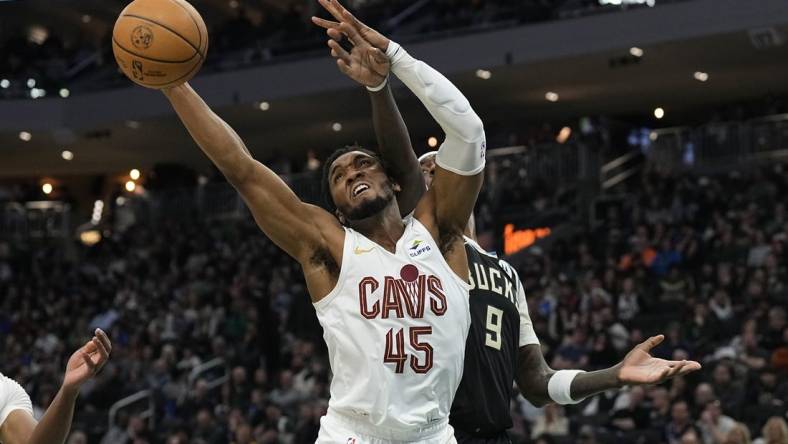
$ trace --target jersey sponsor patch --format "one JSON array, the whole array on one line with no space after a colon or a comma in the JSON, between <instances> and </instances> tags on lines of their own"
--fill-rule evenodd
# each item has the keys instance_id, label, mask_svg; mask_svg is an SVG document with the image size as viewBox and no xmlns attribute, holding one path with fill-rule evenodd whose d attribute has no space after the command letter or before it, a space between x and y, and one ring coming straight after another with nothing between
<instances>
[{"instance_id":1,"label":"jersey sponsor patch","mask_svg":"<svg viewBox=\"0 0 788 444\"><path fill-rule=\"evenodd\" d=\"M409 245L408 251L409 257L414 259L427 257L431 254L433 250L431 246L426 242L420 239L416 239Z\"/></svg>"}]
</instances>

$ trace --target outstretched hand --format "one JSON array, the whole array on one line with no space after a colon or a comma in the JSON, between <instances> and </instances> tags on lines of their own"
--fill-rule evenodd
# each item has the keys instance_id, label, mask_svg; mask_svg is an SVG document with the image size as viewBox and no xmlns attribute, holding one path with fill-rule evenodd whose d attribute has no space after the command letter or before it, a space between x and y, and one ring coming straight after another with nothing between
<instances>
[{"instance_id":1,"label":"outstretched hand","mask_svg":"<svg viewBox=\"0 0 788 444\"><path fill-rule=\"evenodd\" d=\"M105 333L100 329L96 329L95 336L82 347L72 354L68 361L64 378L63 387L76 391L89 379L94 376L101 370L108 360L111 350L111 342Z\"/></svg>"},{"instance_id":2,"label":"outstretched hand","mask_svg":"<svg viewBox=\"0 0 788 444\"><path fill-rule=\"evenodd\" d=\"M331 55L336 59L338 68L352 79L365 86L374 87L381 85L389 75L390 69L390 62L385 53L390 41L379 33L365 25L357 19L336 0L319 0L320 4L338 21L325 20L317 17L312 17L313 23L327 30L327 34L330 38L328 45L331 49ZM354 47L349 53L339 43L346 37Z\"/></svg>"},{"instance_id":3,"label":"outstretched hand","mask_svg":"<svg viewBox=\"0 0 788 444\"><path fill-rule=\"evenodd\" d=\"M619 367L618 378L623 385L646 385L659 384L675 377L687 374L701 369L700 363L693 361L670 361L653 357L650 353L652 349L661 343L664 339L664 335L659 335L650 338L637 346L626 355Z\"/></svg>"}]
</instances>

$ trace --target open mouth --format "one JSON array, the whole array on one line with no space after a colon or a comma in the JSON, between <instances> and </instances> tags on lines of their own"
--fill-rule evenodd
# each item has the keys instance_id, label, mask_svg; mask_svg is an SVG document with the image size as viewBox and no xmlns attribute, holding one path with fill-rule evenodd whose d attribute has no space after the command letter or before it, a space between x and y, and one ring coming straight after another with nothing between
<instances>
[{"instance_id":1,"label":"open mouth","mask_svg":"<svg viewBox=\"0 0 788 444\"><path fill-rule=\"evenodd\" d=\"M352 195L354 198L358 196L365 191L369 190L370 189L370 185L362 182L355 185L352 190Z\"/></svg>"}]
</instances>

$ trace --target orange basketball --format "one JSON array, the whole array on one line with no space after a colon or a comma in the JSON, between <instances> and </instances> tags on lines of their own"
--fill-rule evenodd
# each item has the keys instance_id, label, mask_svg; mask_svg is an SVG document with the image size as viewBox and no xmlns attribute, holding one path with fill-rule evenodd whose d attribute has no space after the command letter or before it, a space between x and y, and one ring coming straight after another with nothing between
<instances>
[{"instance_id":1,"label":"orange basketball","mask_svg":"<svg viewBox=\"0 0 788 444\"><path fill-rule=\"evenodd\" d=\"M206 26L201 16L190 4L183 0L135 0L122 11L113 30L113 50L117 63L126 76L136 83L148 88L159 89L175 86L189 80L197 73L204 62L208 46L208 35Z\"/></svg>"}]
</instances>

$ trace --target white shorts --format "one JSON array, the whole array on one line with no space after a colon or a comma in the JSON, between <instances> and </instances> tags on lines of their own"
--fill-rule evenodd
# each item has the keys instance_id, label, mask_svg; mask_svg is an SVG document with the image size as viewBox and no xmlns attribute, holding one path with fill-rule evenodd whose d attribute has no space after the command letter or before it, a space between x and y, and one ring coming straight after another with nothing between
<instances>
[{"instance_id":1,"label":"white shorts","mask_svg":"<svg viewBox=\"0 0 788 444\"><path fill-rule=\"evenodd\" d=\"M452 427L447 423L425 430L424 434L415 439L403 439L395 433L383 430L377 431L366 424L357 423L348 417L332 413L329 409L329 413L320 420L320 429L316 444L389 444L412 443L439 444L457 444Z\"/></svg>"}]
</instances>

